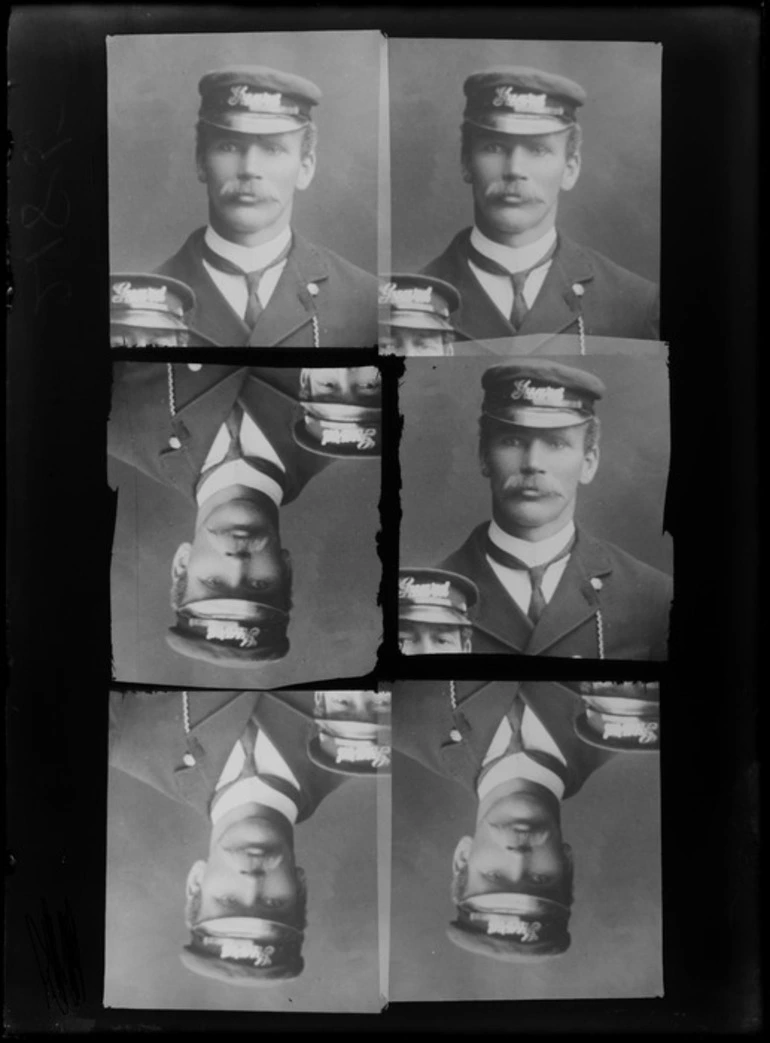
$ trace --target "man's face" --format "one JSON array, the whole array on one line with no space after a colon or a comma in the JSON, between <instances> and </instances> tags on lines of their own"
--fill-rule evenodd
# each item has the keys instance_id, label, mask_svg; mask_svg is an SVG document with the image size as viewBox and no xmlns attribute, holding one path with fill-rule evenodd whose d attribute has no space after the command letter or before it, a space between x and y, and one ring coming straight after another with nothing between
<instances>
[{"instance_id":1,"label":"man's face","mask_svg":"<svg viewBox=\"0 0 770 1043\"><path fill-rule=\"evenodd\" d=\"M495 801L478 820L475 835L462 838L455 852L453 868L456 876L465 876L462 897L499 892L518 892L563 900L568 889L571 864L569 847L563 843L557 813L549 801L531 792L519 792L509 794Z\"/></svg>"},{"instance_id":2,"label":"man's face","mask_svg":"<svg viewBox=\"0 0 770 1043\"><path fill-rule=\"evenodd\" d=\"M143 347L182 347L188 345L188 334L182 331L142 329L129 327L112 326L110 334L110 347Z\"/></svg>"},{"instance_id":3,"label":"man's face","mask_svg":"<svg viewBox=\"0 0 770 1043\"><path fill-rule=\"evenodd\" d=\"M501 243L515 237L516 242L509 245L526 245L537 240L555 223L559 192L572 189L577 180L580 168L580 155L566 156L567 132L539 135L510 135L493 132L475 131L463 168L464 176L472 185L476 222L483 233Z\"/></svg>"},{"instance_id":4,"label":"man's face","mask_svg":"<svg viewBox=\"0 0 770 1043\"><path fill-rule=\"evenodd\" d=\"M441 654L452 653L467 653L471 651L470 640L464 638L462 628L456 625L418 622L399 620L399 645L401 652L405 655Z\"/></svg>"},{"instance_id":5,"label":"man's face","mask_svg":"<svg viewBox=\"0 0 770 1043\"><path fill-rule=\"evenodd\" d=\"M202 154L197 159L198 178L207 187L210 221L215 230L226 239L246 245L258 245L271 239L287 225L291 218L294 193L308 187L314 174L315 158L313 154L302 156L302 132L265 135L234 133L207 128Z\"/></svg>"},{"instance_id":6,"label":"man's face","mask_svg":"<svg viewBox=\"0 0 770 1043\"><path fill-rule=\"evenodd\" d=\"M234 598L262 601L282 607L285 597L287 551L282 550L278 528L269 513L258 503L246 497L233 499L214 507L198 519L192 544L182 544L175 555L172 571L173 578L186 572L186 602L218 598Z\"/></svg>"},{"instance_id":7,"label":"man's face","mask_svg":"<svg viewBox=\"0 0 770 1043\"><path fill-rule=\"evenodd\" d=\"M364 366L363 367L311 368L304 371L307 395L311 401L323 403L340 403L354 405L379 405L381 398L381 374L376 366Z\"/></svg>"},{"instance_id":8,"label":"man's face","mask_svg":"<svg viewBox=\"0 0 770 1043\"><path fill-rule=\"evenodd\" d=\"M494 519L505 531L524 539L544 539L559 532L574 515L578 487L593 480L598 464L598 448L585 449L585 425L562 428L538 429L502 423L490 431L481 455L482 473L490 480Z\"/></svg>"},{"instance_id":9,"label":"man's face","mask_svg":"<svg viewBox=\"0 0 770 1043\"><path fill-rule=\"evenodd\" d=\"M390 693L385 692L355 691L326 691L315 693L316 715L328 720L351 721L382 723L390 711Z\"/></svg>"},{"instance_id":10,"label":"man's face","mask_svg":"<svg viewBox=\"0 0 770 1043\"><path fill-rule=\"evenodd\" d=\"M381 333L379 342L380 350L402 356L441 356L451 354L452 350L446 334L436 330L423 330L395 327L385 327Z\"/></svg>"},{"instance_id":11,"label":"man's face","mask_svg":"<svg viewBox=\"0 0 770 1043\"><path fill-rule=\"evenodd\" d=\"M195 863L188 878L188 898L192 890L199 892L200 908L197 917L199 921L224 917L250 916L290 923L301 889L301 871L296 868L290 826L281 823L275 813L255 811L247 817L239 818L221 830L213 829L208 860Z\"/></svg>"}]
</instances>

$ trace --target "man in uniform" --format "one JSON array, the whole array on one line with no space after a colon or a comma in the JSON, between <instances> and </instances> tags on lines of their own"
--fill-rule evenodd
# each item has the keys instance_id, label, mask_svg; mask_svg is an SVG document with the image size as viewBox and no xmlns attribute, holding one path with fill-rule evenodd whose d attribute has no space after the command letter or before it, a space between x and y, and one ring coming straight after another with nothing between
<instances>
[{"instance_id":1,"label":"man in uniform","mask_svg":"<svg viewBox=\"0 0 770 1043\"><path fill-rule=\"evenodd\" d=\"M177 280L153 274L114 274L110 278L110 347L199 347L210 346L210 342L189 327L185 315L195 308L195 296L188 286Z\"/></svg>"},{"instance_id":2,"label":"man in uniform","mask_svg":"<svg viewBox=\"0 0 770 1043\"><path fill-rule=\"evenodd\" d=\"M496 67L469 76L464 83L466 105L462 127L462 175L473 191L474 226L460 231L443 254L429 263L424 272L454 285L463 301L453 320L460 339L485 340L533 334L561 334L641 339L658 339L658 294L656 285L623 268L597 252L571 241L556 225L560 192L574 188L581 168L581 129L577 121L577 110L585 102L585 91L571 80L528 67Z\"/></svg>"},{"instance_id":3,"label":"man in uniform","mask_svg":"<svg viewBox=\"0 0 770 1043\"><path fill-rule=\"evenodd\" d=\"M112 692L110 696L110 763L178 802L189 804L209 822L208 853L189 869L185 890L185 921L191 936L180 957L185 966L195 973L233 985L266 986L297 977L304 968L302 950L306 920L306 887L304 871L295 863L294 827L314 814L320 803L346 779L317 767L307 757L306 746L313 727L309 714L294 706L301 693L209 692L175 692Z\"/></svg>"},{"instance_id":4,"label":"man in uniform","mask_svg":"<svg viewBox=\"0 0 770 1043\"><path fill-rule=\"evenodd\" d=\"M453 854L451 893L457 916L446 931L452 943L475 954L510 962L538 962L564 952L570 946L569 921L573 899L573 866L571 849L561 838L561 803L578 792L590 774L613 755L581 743L573 731L573 720L581 700L569 689L556 682L413 681L396 683L393 695L393 742L396 750L471 791L478 802L474 831L460 839Z\"/></svg>"},{"instance_id":5,"label":"man in uniform","mask_svg":"<svg viewBox=\"0 0 770 1043\"><path fill-rule=\"evenodd\" d=\"M459 307L459 296L454 287L439 279L426 276L393 274L387 277L380 287L380 348L381 352L403 356L441 356L453 354L452 341L456 338L450 315Z\"/></svg>"},{"instance_id":6,"label":"man in uniform","mask_svg":"<svg viewBox=\"0 0 770 1043\"><path fill-rule=\"evenodd\" d=\"M115 368L112 411L108 427L108 452L158 481L175 488L194 503L193 541L182 543L173 558L171 600L177 619L166 640L177 653L225 666L240 667L281 658L287 654L292 578L290 554L280 545L280 508L296 499L309 480L333 461L325 455L307 452L293 436L299 390L299 370L189 364L119 363Z\"/></svg>"},{"instance_id":7,"label":"man in uniform","mask_svg":"<svg viewBox=\"0 0 770 1043\"><path fill-rule=\"evenodd\" d=\"M159 273L184 281L195 291L196 305L189 318L193 326L217 345L265 347L362 347L376 344L377 279L327 249L308 242L291 227L295 192L308 189L315 173L317 132L311 112L322 96L317 86L304 78L261 66L246 66L219 70L205 75L198 84L201 97L196 149L198 179L207 187L209 224L194 231L179 251L158 269Z\"/></svg>"},{"instance_id":8,"label":"man in uniform","mask_svg":"<svg viewBox=\"0 0 770 1043\"><path fill-rule=\"evenodd\" d=\"M478 591L474 583L466 578L444 570L428 568L401 568L399 572L399 648L404 655L468 653L472 650L472 627L468 612L478 601Z\"/></svg>"},{"instance_id":9,"label":"man in uniform","mask_svg":"<svg viewBox=\"0 0 770 1043\"><path fill-rule=\"evenodd\" d=\"M478 525L463 545L438 565L475 581L480 593L478 609L473 614L473 652L506 652L570 657L666 660L668 621L672 590L671 577L577 527L573 521L579 487L591 483L599 464L599 423L594 406L606 388L592 373L545 359L491 366L481 378L484 395L480 422L479 453L482 473L490 482L493 520Z\"/></svg>"}]
</instances>

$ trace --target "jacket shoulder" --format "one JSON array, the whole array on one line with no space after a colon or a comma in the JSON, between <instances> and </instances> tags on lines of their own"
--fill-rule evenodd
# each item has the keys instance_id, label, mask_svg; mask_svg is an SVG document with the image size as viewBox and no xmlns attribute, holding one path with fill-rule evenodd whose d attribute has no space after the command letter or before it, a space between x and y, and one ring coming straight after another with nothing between
<instances>
[{"instance_id":1,"label":"jacket shoulder","mask_svg":"<svg viewBox=\"0 0 770 1043\"><path fill-rule=\"evenodd\" d=\"M593 537L594 541L600 545L611 561L614 571L630 581L637 593L647 592L654 597L670 598L673 588L672 578L666 573L638 559L609 541L599 540Z\"/></svg>"},{"instance_id":2,"label":"jacket shoulder","mask_svg":"<svg viewBox=\"0 0 770 1043\"><path fill-rule=\"evenodd\" d=\"M351 284L361 291L376 292L378 281L375 275L355 265L330 249L308 241L302 237L297 236L297 243L300 247L314 252L323 259L331 275Z\"/></svg>"},{"instance_id":3,"label":"jacket shoulder","mask_svg":"<svg viewBox=\"0 0 770 1043\"><path fill-rule=\"evenodd\" d=\"M462 260L461 244L470 233L470 228L465 228L456 234L445 250L421 269L420 274L444 279L451 282L450 275L456 271Z\"/></svg>"},{"instance_id":4,"label":"jacket shoulder","mask_svg":"<svg viewBox=\"0 0 770 1043\"><path fill-rule=\"evenodd\" d=\"M653 298L657 293L657 284L650 280L618 264L597 250L581 245L572 244L574 248L580 251L589 258L598 277L620 289L639 296Z\"/></svg>"},{"instance_id":5,"label":"jacket shoulder","mask_svg":"<svg viewBox=\"0 0 770 1043\"><path fill-rule=\"evenodd\" d=\"M183 281L189 281L184 279L184 274L189 273L194 264L195 258L193 250L193 243L196 238L201 236L205 230L202 226L190 234L181 247L170 257L154 269L154 274L164 275L173 278L179 278Z\"/></svg>"}]
</instances>

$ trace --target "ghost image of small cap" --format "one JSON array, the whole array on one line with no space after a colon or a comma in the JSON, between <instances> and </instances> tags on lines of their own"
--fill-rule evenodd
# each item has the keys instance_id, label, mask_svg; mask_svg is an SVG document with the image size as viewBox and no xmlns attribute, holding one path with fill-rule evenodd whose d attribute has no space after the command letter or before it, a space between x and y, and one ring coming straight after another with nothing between
<instances>
[{"instance_id":1,"label":"ghost image of small cap","mask_svg":"<svg viewBox=\"0 0 770 1043\"><path fill-rule=\"evenodd\" d=\"M394 274L382 278L380 286L380 327L379 346L381 352L401 356L448 356L454 353L452 343L455 333L450 316L460 306L460 298L455 288L444 281L422 275Z\"/></svg>"},{"instance_id":2,"label":"ghost image of small cap","mask_svg":"<svg viewBox=\"0 0 770 1043\"><path fill-rule=\"evenodd\" d=\"M467 578L445 570L429 568L400 568L399 573L399 646L402 653L408 655L458 653L469 653L472 649L472 622L469 614L478 600L478 590L475 584Z\"/></svg>"}]
</instances>

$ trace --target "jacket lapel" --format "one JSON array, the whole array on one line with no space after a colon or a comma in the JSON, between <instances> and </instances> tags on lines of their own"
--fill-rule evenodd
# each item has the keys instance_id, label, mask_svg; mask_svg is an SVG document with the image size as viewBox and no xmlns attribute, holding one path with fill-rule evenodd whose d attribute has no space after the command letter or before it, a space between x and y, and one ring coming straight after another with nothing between
<instances>
[{"instance_id":1,"label":"jacket lapel","mask_svg":"<svg viewBox=\"0 0 770 1043\"><path fill-rule=\"evenodd\" d=\"M553 596L545 608L531 635L531 639L525 650L527 654L535 655L542 654L595 615L599 606L599 600L591 580L607 575L612 571L611 563L600 544L589 536L579 533L575 548Z\"/></svg>"},{"instance_id":2,"label":"jacket lapel","mask_svg":"<svg viewBox=\"0 0 770 1043\"><path fill-rule=\"evenodd\" d=\"M310 324L317 309L316 299L307 288L313 283L320 291L320 285L328 279L328 268L323 258L307 241L295 234L295 241L279 280L266 308L260 316L247 342L251 346L271 347L278 346L303 327ZM312 346L312 338L308 338L308 346Z\"/></svg>"},{"instance_id":3,"label":"jacket lapel","mask_svg":"<svg viewBox=\"0 0 770 1043\"><path fill-rule=\"evenodd\" d=\"M594 275L590 260L578 247L567 238L560 236L559 245L542 287L532 307L526 315L518 331L519 336L536 333L558 334L576 322L581 309L580 300L573 291L573 285L589 282Z\"/></svg>"},{"instance_id":4,"label":"jacket lapel","mask_svg":"<svg viewBox=\"0 0 770 1043\"><path fill-rule=\"evenodd\" d=\"M202 259L201 243L206 230L202 228L194 232L187 241L184 260L184 265L189 271L189 277L185 279L194 289L196 297L196 305L189 315L189 322L193 329L220 346L242 346L248 343L249 329L233 309L214 283L204 265Z\"/></svg>"},{"instance_id":5,"label":"jacket lapel","mask_svg":"<svg viewBox=\"0 0 770 1043\"><path fill-rule=\"evenodd\" d=\"M505 589L488 563L484 549L484 536L488 523L484 522L474 530L465 546L467 564L464 573L479 586L480 597L476 612L472 619L474 626L510 648L515 652L525 652L532 635L532 625Z\"/></svg>"}]
</instances>

